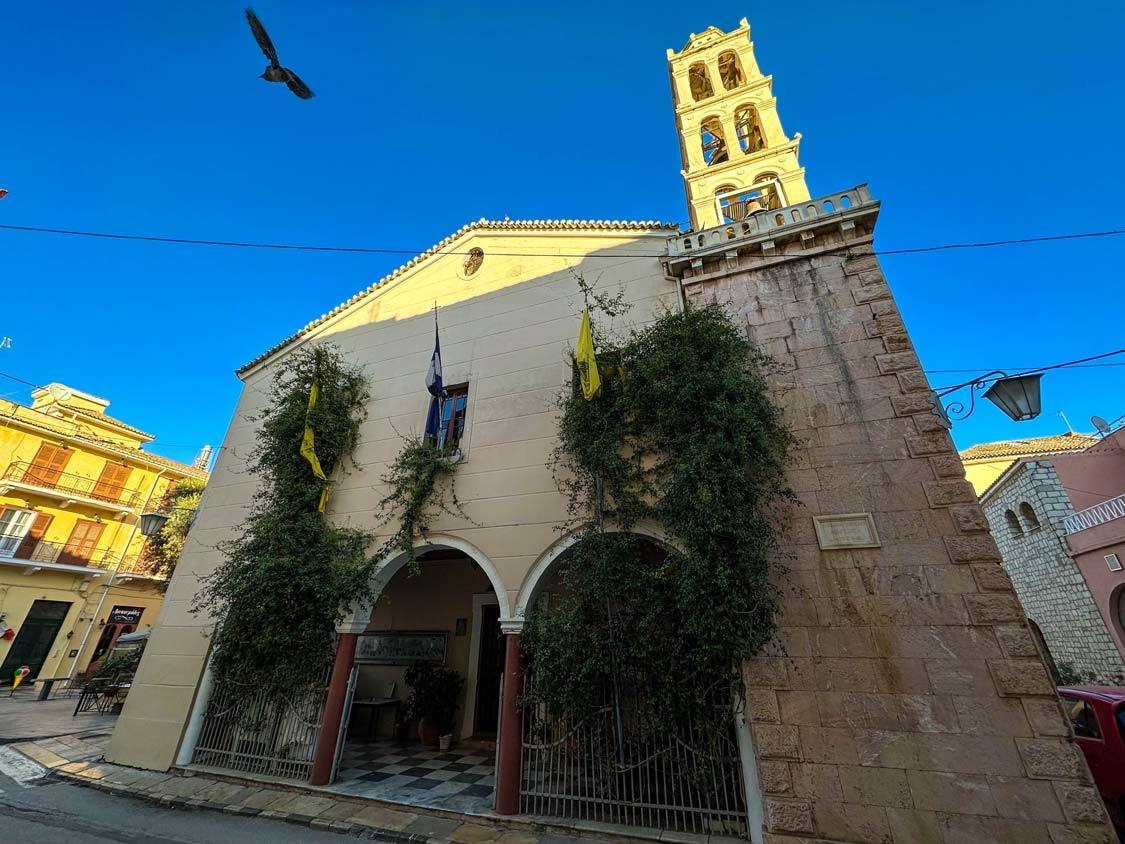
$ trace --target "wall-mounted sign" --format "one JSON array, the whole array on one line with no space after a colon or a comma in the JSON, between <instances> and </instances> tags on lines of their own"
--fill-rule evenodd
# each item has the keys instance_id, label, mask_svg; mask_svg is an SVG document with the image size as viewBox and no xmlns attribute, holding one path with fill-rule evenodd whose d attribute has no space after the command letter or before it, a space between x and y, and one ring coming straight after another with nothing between
<instances>
[{"instance_id":1,"label":"wall-mounted sign","mask_svg":"<svg viewBox=\"0 0 1125 844\"><path fill-rule=\"evenodd\" d=\"M362 634L357 638L356 662L362 663L388 665L408 665L417 661L441 663L445 662L448 636L448 631L382 631Z\"/></svg>"},{"instance_id":2,"label":"wall-mounted sign","mask_svg":"<svg viewBox=\"0 0 1125 844\"><path fill-rule=\"evenodd\" d=\"M864 548L874 548L880 545L873 517L868 513L853 513L849 514L813 516L818 543L822 550L830 550Z\"/></svg>"},{"instance_id":3,"label":"wall-mounted sign","mask_svg":"<svg viewBox=\"0 0 1125 844\"><path fill-rule=\"evenodd\" d=\"M134 625L138 623L144 611L144 607L114 606L111 610L107 619L107 623L112 624L117 623Z\"/></svg>"}]
</instances>

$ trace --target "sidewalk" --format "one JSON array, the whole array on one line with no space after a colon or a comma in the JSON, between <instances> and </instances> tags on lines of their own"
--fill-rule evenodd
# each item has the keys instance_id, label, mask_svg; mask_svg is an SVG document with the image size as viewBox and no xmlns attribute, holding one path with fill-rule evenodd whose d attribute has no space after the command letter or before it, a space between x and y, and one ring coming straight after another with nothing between
<instances>
[{"instance_id":1,"label":"sidewalk","mask_svg":"<svg viewBox=\"0 0 1125 844\"><path fill-rule=\"evenodd\" d=\"M52 698L45 701L37 701L35 689L31 687L20 687L11 698L7 687L0 690L0 744L6 744L17 740L89 732L111 732L118 716L93 713L72 714L79 697Z\"/></svg>"},{"instance_id":2,"label":"sidewalk","mask_svg":"<svg viewBox=\"0 0 1125 844\"><path fill-rule=\"evenodd\" d=\"M102 762L109 735L66 736L13 743L8 746L49 770L48 775L75 784L175 808L212 810L240 816L271 818L318 829L367 838L411 844L587 844L630 838L591 826L588 831L596 838L586 839L566 834L573 831L550 824L522 819L472 818L438 810L410 809L369 800L357 800L297 786L265 785L223 776L177 771L166 774Z\"/></svg>"}]
</instances>

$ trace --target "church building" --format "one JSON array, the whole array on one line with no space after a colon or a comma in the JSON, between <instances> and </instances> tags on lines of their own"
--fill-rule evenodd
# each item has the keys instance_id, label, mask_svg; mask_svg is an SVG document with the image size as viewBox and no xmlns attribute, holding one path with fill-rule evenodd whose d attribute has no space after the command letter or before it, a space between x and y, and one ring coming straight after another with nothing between
<instances>
[{"instance_id":1,"label":"church building","mask_svg":"<svg viewBox=\"0 0 1125 844\"><path fill-rule=\"evenodd\" d=\"M1103 809L950 436L932 411L931 390L872 246L881 205L865 184L810 189L799 161L800 134L785 134L770 78L759 69L746 20L727 33L712 26L667 55L691 228L655 221L481 220L468 224L237 370L244 389L106 759L143 768L212 770L432 810L523 818L605 834L704 842L711 836L774 842L1070 842L1111 840ZM521 705L521 637L529 607L558 588L558 567L568 551L567 502L547 464L558 441L558 396L571 385L573 348L583 306L576 273L623 297L633 308L606 330L649 322L662 312L717 302L777 364L770 385L800 443L788 479L797 499L785 549L776 640L743 667L745 696L736 708L728 751L707 758L683 735L644 750L620 745L602 770L579 725L528 726L538 716ZM281 705L218 687L207 668L214 620L190 612L201 581L221 560L217 545L236 536L256 487L245 465L275 368L296 350L328 342L369 374L371 394L352 468L334 478L327 519L389 535L376 516L385 474L406 436L423 433L430 401L421 382L434 350L434 302L439 310L447 408L440 436L458 455L454 483L465 514L441 512L417 548L421 570L411 576L403 553L378 561L373 606L353 610L339 626L335 666L315 695ZM404 667L415 658L446 666L464 678L449 750L427 750L403 733L397 707L406 694Z\"/></svg>"}]
</instances>

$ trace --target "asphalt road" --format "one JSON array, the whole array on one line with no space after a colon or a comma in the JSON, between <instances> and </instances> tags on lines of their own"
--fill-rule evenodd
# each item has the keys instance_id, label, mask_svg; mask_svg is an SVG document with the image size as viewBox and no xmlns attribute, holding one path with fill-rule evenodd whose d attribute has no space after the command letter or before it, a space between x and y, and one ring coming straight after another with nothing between
<instances>
[{"instance_id":1,"label":"asphalt road","mask_svg":"<svg viewBox=\"0 0 1125 844\"><path fill-rule=\"evenodd\" d=\"M235 817L216 812L169 809L126 797L108 794L62 782L41 783L35 779L23 784L0 772L0 842L34 842L38 844L233 844L342 844L363 839L320 831L267 819Z\"/></svg>"}]
</instances>

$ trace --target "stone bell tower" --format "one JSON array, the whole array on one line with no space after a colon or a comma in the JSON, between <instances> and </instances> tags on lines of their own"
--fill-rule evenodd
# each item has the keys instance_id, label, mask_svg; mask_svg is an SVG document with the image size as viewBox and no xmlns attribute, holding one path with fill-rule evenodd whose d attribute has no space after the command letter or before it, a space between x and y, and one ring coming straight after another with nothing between
<instances>
[{"instance_id":1,"label":"stone bell tower","mask_svg":"<svg viewBox=\"0 0 1125 844\"><path fill-rule=\"evenodd\" d=\"M781 128L767 78L758 71L745 19L733 33L710 27L669 58L693 230L669 238L665 270L688 304L721 306L777 364L769 382L801 447L788 479L801 506L794 508L776 581L780 607L774 641L742 666L752 761L744 765L751 840L782 844L816 841L939 844L986 841L1085 844L1114 841L1101 800L1059 702L1053 682L1004 569L999 551L948 432L933 412L931 388L872 245L881 205L865 183L810 197L797 157L799 136L789 139Z\"/></svg>"},{"instance_id":2,"label":"stone bell tower","mask_svg":"<svg viewBox=\"0 0 1125 844\"><path fill-rule=\"evenodd\" d=\"M729 222L739 222L757 210L778 208L810 199L798 155L800 133L789 139L782 128L772 93L772 77L761 74L756 61L747 20L743 17L738 28L727 34L712 25L700 34L692 34L681 52L667 51L692 229L697 231Z\"/></svg>"}]
</instances>

